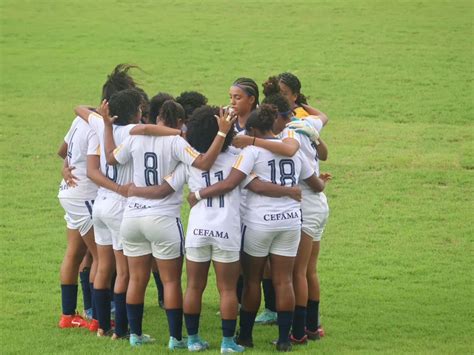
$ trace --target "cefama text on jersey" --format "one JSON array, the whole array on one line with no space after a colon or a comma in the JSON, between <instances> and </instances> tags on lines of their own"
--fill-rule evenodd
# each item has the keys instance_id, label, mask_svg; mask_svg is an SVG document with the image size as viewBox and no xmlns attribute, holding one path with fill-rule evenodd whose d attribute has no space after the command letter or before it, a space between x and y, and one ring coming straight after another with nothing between
<instances>
[{"instance_id":1,"label":"cefama text on jersey","mask_svg":"<svg viewBox=\"0 0 474 355\"><path fill-rule=\"evenodd\" d=\"M193 235L198 236L208 237L225 239L229 239L228 233L226 232L213 230L201 229L196 228L196 229L193 230Z\"/></svg>"}]
</instances>

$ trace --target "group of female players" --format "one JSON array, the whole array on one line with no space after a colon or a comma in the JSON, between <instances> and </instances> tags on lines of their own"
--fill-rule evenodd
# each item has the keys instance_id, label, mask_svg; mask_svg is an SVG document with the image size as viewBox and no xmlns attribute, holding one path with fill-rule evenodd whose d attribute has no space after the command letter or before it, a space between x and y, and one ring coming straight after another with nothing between
<instances>
[{"instance_id":1,"label":"group of female players","mask_svg":"<svg viewBox=\"0 0 474 355\"><path fill-rule=\"evenodd\" d=\"M68 243L61 270L62 315L59 324L61 328L86 327L100 335L115 339L128 338L131 346L138 346L155 340L142 331L145 292L152 270L159 289L160 303L164 303L169 327L169 349L206 350L210 345L198 335L201 303L211 261L214 266L219 293L222 330L221 353L240 352L253 345L253 324L277 322L279 331L275 343L277 351L290 351L293 344L304 344L323 335L318 323L319 307L319 285L317 265L321 236L328 217L328 205L323 190L331 175L319 173L319 160L327 160L327 147L318 134L329 119L325 114L307 104L297 77L289 72L271 77L263 84L264 98L260 104L259 86L250 78L239 78L230 87L230 105L225 108L208 106L206 97L196 92L185 92L177 98L162 92L149 100L130 75L131 65L118 65L108 77L102 89L102 103L98 109L82 106L75 108L76 116L58 152L64 163L58 197L65 212ZM191 207L186 233L180 218L185 183L189 188L188 201ZM83 290L85 314L84 318L76 313L79 273ZM183 257L185 257L187 286L183 296L181 281ZM257 317L261 299L261 283L265 294L265 312ZM183 317L188 335L187 339L182 336ZM241 318L236 336L237 315ZM111 320L112 306L116 317Z\"/></svg>"}]
</instances>

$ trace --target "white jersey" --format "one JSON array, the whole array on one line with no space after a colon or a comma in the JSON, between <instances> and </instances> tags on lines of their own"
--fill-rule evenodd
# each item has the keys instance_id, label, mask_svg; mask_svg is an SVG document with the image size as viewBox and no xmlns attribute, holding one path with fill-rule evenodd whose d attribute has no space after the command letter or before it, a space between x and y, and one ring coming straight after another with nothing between
<instances>
[{"instance_id":1,"label":"white jersey","mask_svg":"<svg viewBox=\"0 0 474 355\"><path fill-rule=\"evenodd\" d=\"M68 146L67 155L68 165L75 168L72 172L77 178L76 182L77 186L73 187L69 187L63 178L60 184L58 198L70 198L88 200L94 200L97 194L98 187L94 182L87 177L87 155L99 155L99 141L97 136L91 129L87 123L79 117L76 117L64 139Z\"/></svg>"},{"instance_id":2,"label":"white jersey","mask_svg":"<svg viewBox=\"0 0 474 355\"><path fill-rule=\"evenodd\" d=\"M191 247L200 247L210 245L214 245L222 250L231 251L240 251L241 243L241 228L239 210L241 193L239 186L225 195L204 199L197 204L190 210L185 243L186 248ZM174 189L179 189L187 180L190 191L198 191L227 178L237 157L229 152L222 152L218 157L212 167L209 171L205 171L192 167L185 167L181 164L166 180Z\"/></svg>"},{"instance_id":3,"label":"white jersey","mask_svg":"<svg viewBox=\"0 0 474 355\"><path fill-rule=\"evenodd\" d=\"M295 185L301 180L309 178L315 172L304 161L303 156L299 152L290 158L277 155L265 149L253 146L248 146L241 153L233 167L248 175L252 172L261 180L290 187ZM301 224L301 218L300 203L288 197L274 198L256 194L251 191L248 191L246 203L247 209L250 213L246 213L243 217L244 223L253 229L265 231L284 230L298 228Z\"/></svg>"},{"instance_id":4,"label":"white jersey","mask_svg":"<svg viewBox=\"0 0 474 355\"><path fill-rule=\"evenodd\" d=\"M130 136L113 152L116 159L120 164L124 164L128 162L133 158L133 182L138 187L152 186L162 184L165 176L169 175L176 167L180 161L187 165L191 165L199 155L181 136L167 136L159 137L137 135ZM182 202L182 189L173 193L162 199L148 199L134 196L128 198L127 205L124 213L124 217L137 217L153 215L160 216L180 217L180 209Z\"/></svg>"},{"instance_id":5,"label":"white jersey","mask_svg":"<svg viewBox=\"0 0 474 355\"><path fill-rule=\"evenodd\" d=\"M97 114L93 113L89 115L88 120L90 126L97 135L100 143L100 168L103 175L120 185L124 185L129 183L132 181L133 171L133 164L131 160L124 164L112 165L107 164L106 154L105 153L104 130L104 122L102 117ZM130 131L136 124L130 124L125 126L113 125L113 136L115 144L118 146L123 143L128 136ZM106 197L121 200L127 199L116 192L107 189L103 187L99 187L98 194L99 197Z\"/></svg>"}]
</instances>

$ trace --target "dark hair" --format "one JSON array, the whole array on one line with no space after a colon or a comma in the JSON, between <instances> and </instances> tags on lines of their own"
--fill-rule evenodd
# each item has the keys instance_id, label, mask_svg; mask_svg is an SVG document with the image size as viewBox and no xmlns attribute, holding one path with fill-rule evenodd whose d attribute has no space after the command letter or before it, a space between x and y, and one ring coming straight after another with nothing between
<instances>
[{"instance_id":1,"label":"dark hair","mask_svg":"<svg viewBox=\"0 0 474 355\"><path fill-rule=\"evenodd\" d=\"M141 94L141 102L140 107L142 111L142 119L148 120L150 111L150 101L145 91L139 87L134 88Z\"/></svg>"},{"instance_id":2,"label":"dark hair","mask_svg":"<svg viewBox=\"0 0 474 355\"><path fill-rule=\"evenodd\" d=\"M142 96L138 90L134 89L126 89L113 94L109 101L110 116L117 116L117 118L114 123L114 124L122 126L133 122L133 120L139 110L142 99Z\"/></svg>"},{"instance_id":3,"label":"dark hair","mask_svg":"<svg viewBox=\"0 0 474 355\"><path fill-rule=\"evenodd\" d=\"M266 104L262 104L256 110L252 111L247 121L245 126L246 130L251 130L249 129L255 128L263 132L270 130L272 130L274 122L277 117L278 113L277 109L274 106Z\"/></svg>"},{"instance_id":4,"label":"dark hair","mask_svg":"<svg viewBox=\"0 0 474 355\"><path fill-rule=\"evenodd\" d=\"M201 153L206 153L213 141L219 129L216 119L214 116L219 114L219 107L206 106L198 107L194 112L187 124L187 129L186 136L187 140L191 146ZM230 145L235 134L233 127L232 127L227 134L221 151L224 152L228 147Z\"/></svg>"},{"instance_id":5,"label":"dark hair","mask_svg":"<svg viewBox=\"0 0 474 355\"><path fill-rule=\"evenodd\" d=\"M133 68L138 68L137 66L126 64L118 64L114 69L111 74L107 75L107 79L102 88L102 100L106 99L105 100L109 101L112 95L115 93L126 89L135 88L136 84L132 77L128 73L129 70Z\"/></svg>"},{"instance_id":6,"label":"dark hair","mask_svg":"<svg viewBox=\"0 0 474 355\"><path fill-rule=\"evenodd\" d=\"M293 113L292 110L290 102L282 95L282 94L278 93L266 97L263 101L262 104L267 104L272 106L276 108L278 112L278 115L285 117L287 119L291 117Z\"/></svg>"},{"instance_id":7,"label":"dark hair","mask_svg":"<svg viewBox=\"0 0 474 355\"><path fill-rule=\"evenodd\" d=\"M262 84L263 88L263 92L265 96L268 96L280 93L279 80L276 76L271 76Z\"/></svg>"},{"instance_id":8,"label":"dark hair","mask_svg":"<svg viewBox=\"0 0 474 355\"><path fill-rule=\"evenodd\" d=\"M303 104L307 104L307 99L304 94L301 93L301 83L299 79L293 74L286 72L285 73L281 73L279 76L279 80L284 84L289 87L292 92L292 93L297 95L296 104L300 105Z\"/></svg>"},{"instance_id":9,"label":"dark hair","mask_svg":"<svg viewBox=\"0 0 474 355\"><path fill-rule=\"evenodd\" d=\"M160 92L151 99L150 103L149 118L149 122L153 124L156 124L157 116L159 115L161 108L165 101L170 100L174 100L174 97L168 93Z\"/></svg>"},{"instance_id":10,"label":"dark hair","mask_svg":"<svg viewBox=\"0 0 474 355\"><path fill-rule=\"evenodd\" d=\"M194 91L187 91L180 94L180 96L176 98L176 101L183 106L186 116L186 120L188 120L196 109L207 104L208 100L204 95L198 92Z\"/></svg>"},{"instance_id":11,"label":"dark hair","mask_svg":"<svg viewBox=\"0 0 474 355\"><path fill-rule=\"evenodd\" d=\"M185 114L183 107L180 104L173 100L168 100L163 103L159 115L161 120L165 123L165 125L172 128L176 128L178 124L178 120L180 119L184 120Z\"/></svg>"},{"instance_id":12,"label":"dark hair","mask_svg":"<svg viewBox=\"0 0 474 355\"><path fill-rule=\"evenodd\" d=\"M238 87L244 91L248 96L252 96L255 97L255 101L253 107L254 110L259 103L259 91L258 86L254 80L249 78L241 77L243 78L240 78L236 79L232 85Z\"/></svg>"}]
</instances>

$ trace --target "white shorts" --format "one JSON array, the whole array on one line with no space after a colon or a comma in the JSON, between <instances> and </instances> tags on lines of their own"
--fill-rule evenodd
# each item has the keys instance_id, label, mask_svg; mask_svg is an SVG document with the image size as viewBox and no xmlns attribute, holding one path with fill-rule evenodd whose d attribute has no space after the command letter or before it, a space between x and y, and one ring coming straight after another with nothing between
<instances>
[{"instance_id":1,"label":"white shorts","mask_svg":"<svg viewBox=\"0 0 474 355\"><path fill-rule=\"evenodd\" d=\"M67 198L59 198L60 203L63 208L66 212L64 218L67 224L67 228L75 230L78 230L81 236L86 235L93 225L92 215L92 211L94 200L71 199Z\"/></svg>"},{"instance_id":2,"label":"white shorts","mask_svg":"<svg viewBox=\"0 0 474 355\"><path fill-rule=\"evenodd\" d=\"M254 230L244 225L242 233L242 237L243 251L248 254L255 257L265 257L271 254L290 257L295 257L298 249L301 233L299 227L298 229L278 231L264 231Z\"/></svg>"},{"instance_id":3,"label":"white shorts","mask_svg":"<svg viewBox=\"0 0 474 355\"><path fill-rule=\"evenodd\" d=\"M223 250L218 247L214 245L207 245L199 247L186 247L186 259L195 262L207 262L211 260L218 262L225 263L230 263L238 261L240 258L240 251L229 251Z\"/></svg>"},{"instance_id":4,"label":"white shorts","mask_svg":"<svg viewBox=\"0 0 474 355\"><path fill-rule=\"evenodd\" d=\"M112 246L114 250L123 250L123 245L120 236L120 229L123 217L124 208L126 204L126 200L120 200L111 198L105 197L98 197L95 202L93 212L93 217L95 240L96 244L103 246L113 245Z\"/></svg>"},{"instance_id":5,"label":"white shorts","mask_svg":"<svg viewBox=\"0 0 474 355\"><path fill-rule=\"evenodd\" d=\"M122 238L124 255L134 257L151 254L158 259L174 259L183 256L184 237L182 224L179 218L166 216L145 216L143 217L127 217L123 219L120 232Z\"/></svg>"},{"instance_id":6,"label":"white shorts","mask_svg":"<svg viewBox=\"0 0 474 355\"><path fill-rule=\"evenodd\" d=\"M314 193L303 190L303 197L301 205L302 213L302 226L301 230L308 235L313 238L313 241L320 241L329 215L329 209L326 197L323 193Z\"/></svg>"}]
</instances>

